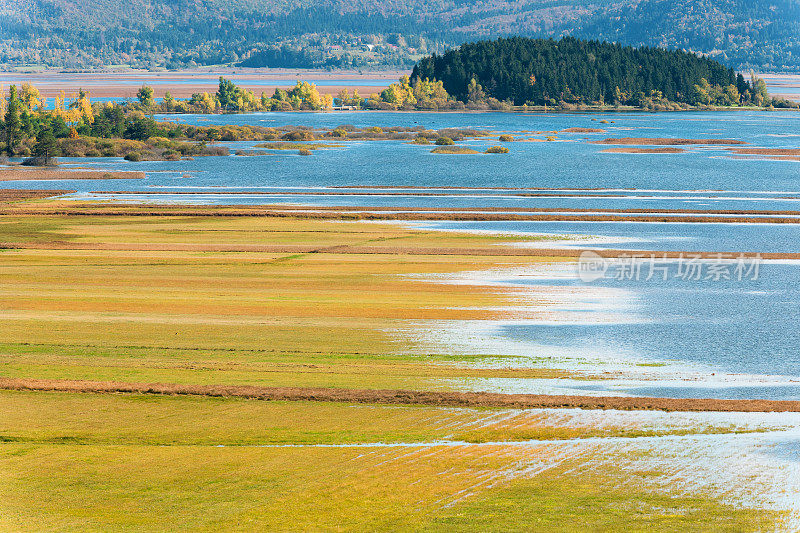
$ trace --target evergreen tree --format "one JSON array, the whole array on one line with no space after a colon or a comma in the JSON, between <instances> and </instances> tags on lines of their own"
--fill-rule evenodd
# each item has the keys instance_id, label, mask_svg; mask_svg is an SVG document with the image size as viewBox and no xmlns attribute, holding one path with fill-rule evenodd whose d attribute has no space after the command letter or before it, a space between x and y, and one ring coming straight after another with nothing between
<instances>
[{"instance_id":1,"label":"evergreen tree","mask_svg":"<svg viewBox=\"0 0 800 533\"><path fill-rule=\"evenodd\" d=\"M17 95L17 89L15 85L10 85L10 94L4 120L4 128L6 147L6 151L9 156L14 155L16 146L20 140L21 128L22 127L20 109L21 105Z\"/></svg>"},{"instance_id":2,"label":"evergreen tree","mask_svg":"<svg viewBox=\"0 0 800 533\"><path fill-rule=\"evenodd\" d=\"M49 164L53 158L58 155L58 145L52 130L51 130L49 126L44 126L39 132L36 137L37 142L34 147L33 153L35 157L39 158L45 164Z\"/></svg>"},{"instance_id":3,"label":"evergreen tree","mask_svg":"<svg viewBox=\"0 0 800 533\"><path fill-rule=\"evenodd\" d=\"M219 81L219 86L217 94L217 98L222 109L227 110L237 109L237 105L239 98L239 94L240 90L232 81L220 76Z\"/></svg>"}]
</instances>

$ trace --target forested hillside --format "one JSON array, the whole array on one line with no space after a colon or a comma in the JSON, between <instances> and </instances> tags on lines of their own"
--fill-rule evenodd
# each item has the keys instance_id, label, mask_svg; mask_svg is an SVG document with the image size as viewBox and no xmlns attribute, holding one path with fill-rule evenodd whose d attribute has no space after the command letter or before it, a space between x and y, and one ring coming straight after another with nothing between
<instances>
[{"instance_id":1,"label":"forested hillside","mask_svg":"<svg viewBox=\"0 0 800 533\"><path fill-rule=\"evenodd\" d=\"M800 72L800 0L619 0L609 3L586 0L419 0L390 1L366 0L132 0L123 3L106 0L0 0L0 66L43 65L60 68L81 68L120 65L155 68L174 68L227 63L253 66L355 68L386 67L411 67L420 57L477 39L517 35L537 37L572 36L612 41L625 44L679 48L706 53L731 67Z\"/></svg>"}]
</instances>

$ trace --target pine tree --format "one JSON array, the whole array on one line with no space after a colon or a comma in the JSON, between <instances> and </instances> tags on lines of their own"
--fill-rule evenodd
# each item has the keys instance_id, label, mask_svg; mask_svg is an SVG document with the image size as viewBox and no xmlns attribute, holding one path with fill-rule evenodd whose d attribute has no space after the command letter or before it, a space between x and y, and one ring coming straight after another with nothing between
<instances>
[{"instance_id":1,"label":"pine tree","mask_svg":"<svg viewBox=\"0 0 800 533\"><path fill-rule=\"evenodd\" d=\"M236 109L239 97L239 88L230 80L225 79L224 77L220 76L219 81L219 86L217 94L217 98L222 109L227 110Z\"/></svg>"},{"instance_id":2,"label":"pine tree","mask_svg":"<svg viewBox=\"0 0 800 533\"><path fill-rule=\"evenodd\" d=\"M52 159L58 155L58 145L51 129L49 126L44 126L39 132L36 137L37 141L33 151L34 156L42 161L42 164L48 164L52 163Z\"/></svg>"},{"instance_id":3,"label":"pine tree","mask_svg":"<svg viewBox=\"0 0 800 533\"><path fill-rule=\"evenodd\" d=\"M11 85L9 99L4 119L6 150L9 156L14 155L15 149L20 139L21 128L20 103L17 94L17 89L15 85Z\"/></svg>"}]
</instances>

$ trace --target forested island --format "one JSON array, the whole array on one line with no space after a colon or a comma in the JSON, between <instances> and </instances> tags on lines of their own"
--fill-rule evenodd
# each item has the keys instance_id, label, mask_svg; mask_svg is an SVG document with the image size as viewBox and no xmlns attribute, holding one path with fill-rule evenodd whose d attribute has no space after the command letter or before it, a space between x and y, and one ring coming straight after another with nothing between
<instances>
[{"instance_id":1,"label":"forested island","mask_svg":"<svg viewBox=\"0 0 800 533\"><path fill-rule=\"evenodd\" d=\"M466 104L488 103L494 100L520 106L557 106L564 108L579 106L630 106L645 109L676 109L701 106L757 106L796 107L795 103L769 98L765 82L753 76L748 82L742 74L712 59L680 50L645 47L637 48L604 42L588 41L567 37L560 40L515 37L465 44L440 56L433 55L420 61L414 68L411 77L412 82L431 79L440 81L446 91L456 99Z\"/></svg>"}]
</instances>

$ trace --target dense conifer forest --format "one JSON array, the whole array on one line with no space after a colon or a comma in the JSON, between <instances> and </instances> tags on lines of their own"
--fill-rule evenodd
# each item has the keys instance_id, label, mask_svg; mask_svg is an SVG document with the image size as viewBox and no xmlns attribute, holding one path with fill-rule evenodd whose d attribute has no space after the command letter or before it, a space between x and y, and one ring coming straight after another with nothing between
<instances>
[{"instance_id":1,"label":"dense conifer forest","mask_svg":"<svg viewBox=\"0 0 800 533\"><path fill-rule=\"evenodd\" d=\"M586 41L568 37L560 40L515 37L466 44L440 55L433 55L420 61L413 70L411 80L435 79L442 82L447 93L464 103L488 96L517 105L598 104L621 104L647 107L648 102L669 102L693 105L737 105L755 103L761 106L768 95L760 80L747 81L742 75L712 59L681 51L647 47L636 48L595 41Z\"/></svg>"}]
</instances>

